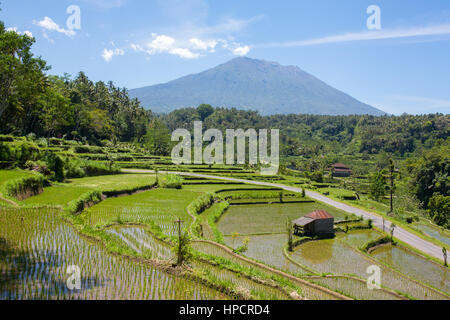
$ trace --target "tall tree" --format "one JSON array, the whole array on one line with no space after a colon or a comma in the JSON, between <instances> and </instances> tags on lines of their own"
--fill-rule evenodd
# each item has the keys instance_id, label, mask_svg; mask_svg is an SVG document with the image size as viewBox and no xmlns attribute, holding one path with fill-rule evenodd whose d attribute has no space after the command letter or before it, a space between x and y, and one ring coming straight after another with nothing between
<instances>
[{"instance_id":1,"label":"tall tree","mask_svg":"<svg viewBox=\"0 0 450 320\"><path fill-rule=\"evenodd\" d=\"M18 124L11 121L6 121L4 119L15 120L28 129L33 128L33 126L40 116L35 107L40 96L45 90L47 84L47 80L44 71L50 70L45 61L40 58L36 58L31 52L31 48L36 40L26 35L21 35L14 31L6 31L4 23L0 21L0 122L2 125L2 131L11 131L17 128L13 126Z\"/></svg>"}]
</instances>

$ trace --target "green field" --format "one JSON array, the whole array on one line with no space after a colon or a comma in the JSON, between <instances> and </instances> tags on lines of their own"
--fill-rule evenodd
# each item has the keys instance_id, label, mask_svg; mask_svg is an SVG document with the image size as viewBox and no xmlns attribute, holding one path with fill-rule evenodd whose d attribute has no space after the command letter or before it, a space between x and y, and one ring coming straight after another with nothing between
<instances>
[{"instance_id":1,"label":"green field","mask_svg":"<svg viewBox=\"0 0 450 320\"><path fill-rule=\"evenodd\" d=\"M69 180L67 183L59 184L46 188L44 188L44 192L36 196L31 197L23 201L26 205L53 205L66 206L67 203L78 198L85 193L94 190L99 190L103 192L117 190L130 190L137 188L154 184L155 180L154 175L138 174L126 174L122 175L112 175L74 179Z\"/></svg>"},{"instance_id":2,"label":"green field","mask_svg":"<svg viewBox=\"0 0 450 320\"><path fill-rule=\"evenodd\" d=\"M218 192L217 196L229 198L232 204L218 221L217 226L227 246L234 249L241 247L245 238L249 241L246 250L241 254L266 265L357 299L398 299L393 290L417 299L449 299L429 286L448 293L448 270L403 249L386 247L376 250L370 258L358 250L367 242L382 236L379 232L372 230L352 230L348 233L338 233L335 239L313 241L302 244L286 257L284 251L287 242L286 221L295 219L316 210L326 210L335 217L335 222L351 218L347 213L289 192L283 192L283 204L279 198L279 191L263 187L196 178L188 178L181 189L155 188L148 190L139 190L154 185L157 177L153 174L122 174L74 179L45 188L43 193L29 198L20 203L25 205L66 207L69 202L79 198L88 192L96 190L112 195L83 211L77 221L96 230L101 230L108 241L113 241L113 246L124 246L138 257L163 261L174 261L174 255L169 245L156 238L149 230L159 229L167 236L177 236L175 220L182 219L185 231L194 221L187 211L188 205L206 192ZM141 266L128 262L113 262L118 266L108 266L112 260L104 262L108 254L100 255L87 247L87 243L77 238L70 227L57 219L50 224L50 217L57 217L55 211L38 219L27 209L24 223L28 226L24 231L3 229L4 239L11 239L28 251L41 246L55 252L72 248L67 242L75 239L77 249L72 253L82 257L88 254L93 264L88 267L88 273L99 279L96 285L78 295L82 299L133 297L137 299L152 298L193 298L226 297L206 287L185 293L179 291L192 285L189 281L167 275L157 269L151 269L156 278L150 283L141 278L146 271ZM312 299L330 299L334 297L304 285L297 284L287 290L260 284L240 275L240 271L251 273L256 270L269 279L275 276L266 270L255 269L255 265L237 258L216 247L199 243L192 246L199 252L224 259L239 269L238 273L205 262L193 261L192 265L198 274L212 283L221 284L256 299L286 299L288 291L297 286L296 291L303 296ZM104 282L105 273L97 271L94 265L100 265L115 274L123 267L129 272L137 272L136 285L141 287L133 293L124 288L128 274L119 275L113 284ZM27 285L21 279L15 279L19 291L7 291L5 298L25 298L37 294L32 289L47 279L45 275L28 279ZM374 293L363 286L367 267L374 264L382 268L382 285L387 289ZM203 238L215 241L216 236L208 222L209 213L214 211L218 203L197 216ZM38 296L47 299L67 297L67 291L48 288L41 290ZM23 171L12 172L1 176L4 181L31 174ZM50 257L48 269L56 269L57 277L62 277L61 271L53 265ZM6 224L12 223L12 216L8 214L3 216ZM333 277L311 277L311 274L333 274ZM35 272L31 264L25 272ZM17 274L24 279L32 276ZM278 279L278 286L286 281ZM28 238L37 236L37 241Z\"/></svg>"},{"instance_id":3,"label":"green field","mask_svg":"<svg viewBox=\"0 0 450 320\"><path fill-rule=\"evenodd\" d=\"M168 235L174 234L174 221L180 218L184 221L184 227L188 226L192 220L186 210L187 206L200 195L200 193L191 191L168 189L156 189L147 191L129 196L110 198L91 208L82 214L86 222L92 225L105 225L121 221L126 222L155 223Z\"/></svg>"},{"instance_id":4,"label":"green field","mask_svg":"<svg viewBox=\"0 0 450 320\"><path fill-rule=\"evenodd\" d=\"M1 189L1 185L8 181L23 178L29 177L34 175L34 173L29 171L21 170L0 170L0 187Z\"/></svg>"},{"instance_id":5,"label":"green field","mask_svg":"<svg viewBox=\"0 0 450 320\"><path fill-rule=\"evenodd\" d=\"M329 207L325 205L313 202L314 203L296 203L274 204L252 205L245 205L231 206L219 222L219 228L223 234L230 235L235 232L243 235L250 234L273 233L284 233L286 228L286 223L287 219L292 220L296 219L316 210L326 210L335 217L336 220L344 219L345 214L339 210Z\"/></svg>"}]
</instances>

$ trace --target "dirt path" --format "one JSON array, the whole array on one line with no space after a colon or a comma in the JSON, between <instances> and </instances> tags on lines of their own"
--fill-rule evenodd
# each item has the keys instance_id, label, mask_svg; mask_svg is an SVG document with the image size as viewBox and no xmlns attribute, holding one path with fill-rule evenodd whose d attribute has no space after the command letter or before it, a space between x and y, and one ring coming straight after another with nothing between
<instances>
[{"instance_id":1,"label":"dirt path","mask_svg":"<svg viewBox=\"0 0 450 320\"><path fill-rule=\"evenodd\" d=\"M0 192L0 200L1 200L10 204L15 207L20 207L18 206L20 205L15 202L11 200L4 198L2 194Z\"/></svg>"},{"instance_id":2,"label":"dirt path","mask_svg":"<svg viewBox=\"0 0 450 320\"><path fill-rule=\"evenodd\" d=\"M380 215L336 201L316 192L310 191L306 191L306 195L311 198L351 214L362 216L366 219L372 219L373 225L381 229L383 228L383 219ZM425 240L398 226L395 229L394 236L398 239L419 250L431 256L443 261L442 248L430 242ZM210 175L186 172L166 172L186 176L191 176L209 179L217 179L227 181L242 182L250 184L257 185L281 188L288 191L295 192L302 192L301 188L292 187L274 183L248 180L228 177L222 177ZM131 169L123 169L124 172L135 173L153 173L153 170ZM391 223L389 220L385 219L385 229L389 230Z\"/></svg>"}]
</instances>

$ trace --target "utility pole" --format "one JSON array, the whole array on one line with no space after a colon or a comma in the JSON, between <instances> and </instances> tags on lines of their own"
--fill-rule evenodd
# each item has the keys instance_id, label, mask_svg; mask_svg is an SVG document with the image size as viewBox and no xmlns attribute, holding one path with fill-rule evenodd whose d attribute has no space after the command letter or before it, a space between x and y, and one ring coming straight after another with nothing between
<instances>
[{"instance_id":1,"label":"utility pole","mask_svg":"<svg viewBox=\"0 0 450 320\"><path fill-rule=\"evenodd\" d=\"M177 265L181 265L183 261L182 252L181 232L181 226L183 222L180 218L173 223L176 223L178 227L178 250Z\"/></svg>"},{"instance_id":2,"label":"utility pole","mask_svg":"<svg viewBox=\"0 0 450 320\"><path fill-rule=\"evenodd\" d=\"M390 165L390 213L394 212L393 211L393 199L394 181L394 175L395 167L392 158L389 159Z\"/></svg>"},{"instance_id":3,"label":"utility pole","mask_svg":"<svg viewBox=\"0 0 450 320\"><path fill-rule=\"evenodd\" d=\"M443 252L444 261L444 265L445 267L449 266L447 264L447 249L444 247L443 246L442 252Z\"/></svg>"}]
</instances>

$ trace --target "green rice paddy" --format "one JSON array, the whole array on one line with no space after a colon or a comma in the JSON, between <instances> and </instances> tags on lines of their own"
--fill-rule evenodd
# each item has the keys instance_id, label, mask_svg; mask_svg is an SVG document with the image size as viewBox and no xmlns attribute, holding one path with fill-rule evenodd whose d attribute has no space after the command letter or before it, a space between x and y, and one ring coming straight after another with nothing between
<instances>
[{"instance_id":1,"label":"green rice paddy","mask_svg":"<svg viewBox=\"0 0 450 320\"><path fill-rule=\"evenodd\" d=\"M186 208L190 203L200 195L200 193L191 191L170 189L156 189L139 193L133 195L106 199L99 204L85 211L82 215L83 219L90 225L106 225L119 222L135 222L151 224L156 224L168 235L173 235L175 231L174 221L180 218L184 221L184 227L188 226L192 222L192 218L188 214Z\"/></svg>"},{"instance_id":2,"label":"green rice paddy","mask_svg":"<svg viewBox=\"0 0 450 320\"><path fill-rule=\"evenodd\" d=\"M182 189L154 188L150 190L137 190L153 186L156 180L153 174L122 174L118 175L75 179L46 188L42 194L28 198L19 204L43 207L39 209L5 208L6 202L0 201L0 299L228 299L227 295L194 281L169 274L154 266L109 254L99 245L81 237L71 226L61 219L60 210L43 208L49 206L66 207L68 203L91 191L113 192L120 196L107 198L82 212L79 217L82 223L96 230L103 230L109 236L129 248L136 256L153 261L174 261L174 255L169 244L158 239L149 230L157 226L166 236L174 236L177 232L174 221L180 218L186 231L194 220L187 212L188 205L204 193L217 192L222 197L232 198L231 205L218 222L217 226L227 246L235 250L248 238L248 248L242 255L266 265L356 299L400 299L393 291L418 299L450 299L450 275L447 269L400 247L383 247L376 250L370 256L358 250L368 241L382 236L376 230L352 230L348 233L338 233L336 238L312 241L300 245L286 257L284 251L287 242L286 221L298 218L316 210L326 210L335 217L335 221L345 220L349 215L341 211L295 194L285 193L284 203L280 203L277 190L221 181L187 177ZM232 289L249 298L264 299L290 299L289 291L294 289L265 284L217 265L196 260L189 263L195 273L212 282ZM233 255L212 243L192 242L192 248L201 253L225 259L248 270L256 270L267 279L275 276L267 270ZM79 265L82 271L82 290L70 291L66 285L66 268L70 265ZM369 290L366 285L367 269L371 264L381 267L382 285L386 290ZM331 299L335 297L323 291L300 283L295 283L297 294L308 299ZM214 241L216 237L208 223L208 214L216 209L217 203L197 216L203 238ZM29 172L0 170L0 184L30 174ZM233 176L250 174L245 172L234 172ZM120 190L137 192L121 194ZM319 276L330 273L329 277Z\"/></svg>"},{"instance_id":3,"label":"green rice paddy","mask_svg":"<svg viewBox=\"0 0 450 320\"><path fill-rule=\"evenodd\" d=\"M173 276L151 266L109 254L97 245L87 242L60 219L57 212L46 209L33 210L13 209L0 209L0 300L42 299L49 300L71 299L102 299L106 300L141 299L228 299L223 294L196 282ZM72 265L79 266L81 273L81 289L69 290L67 284L70 274L66 273L67 267Z\"/></svg>"},{"instance_id":4,"label":"green rice paddy","mask_svg":"<svg viewBox=\"0 0 450 320\"><path fill-rule=\"evenodd\" d=\"M227 212L222 218L219 223L219 230L225 235L230 235L237 232L240 235L270 233L285 233L287 220L294 220L316 210L326 210L335 217L336 220L344 219L345 214L339 210L331 208L327 206L313 202L314 203L288 203L282 204L248 205L230 206Z\"/></svg>"}]
</instances>

